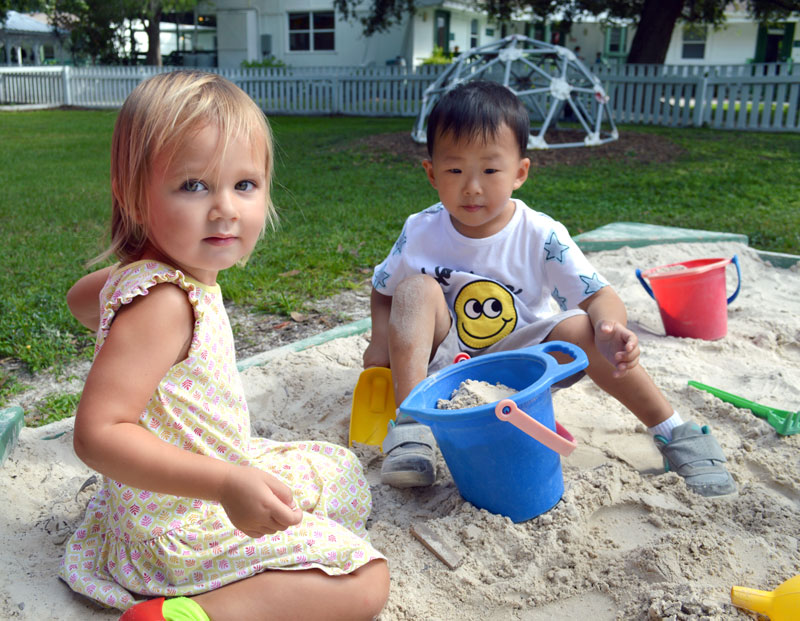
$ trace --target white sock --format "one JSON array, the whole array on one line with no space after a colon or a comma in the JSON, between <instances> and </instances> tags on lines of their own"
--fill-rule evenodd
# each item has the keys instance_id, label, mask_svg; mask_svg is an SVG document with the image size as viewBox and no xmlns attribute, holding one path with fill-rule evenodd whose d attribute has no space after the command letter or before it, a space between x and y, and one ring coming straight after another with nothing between
<instances>
[{"instance_id":1,"label":"white sock","mask_svg":"<svg viewBox=\"0 0 800 621\"><path fill-rule=\"evenodd\" d=\"M668 441L672 441L672 430L677 427L683 424L684 422L679 414L675 410L672 415L667 419L656 425L648 428L647 430L652 436L659 435L665 437Z\"/></svg>"}]
</instances>

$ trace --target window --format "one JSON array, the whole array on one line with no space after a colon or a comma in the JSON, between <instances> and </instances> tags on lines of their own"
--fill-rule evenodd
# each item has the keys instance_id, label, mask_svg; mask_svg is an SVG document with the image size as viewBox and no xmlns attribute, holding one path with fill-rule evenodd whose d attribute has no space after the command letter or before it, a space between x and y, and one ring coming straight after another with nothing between
<instances>
[{"instance_id":1,"label":"window","mask_svg":"<svg viewBox=\"0 0 800 621\"><path fill-rule=\"evenodd\" d=\"M479 42L478 19L471 19L470 36L470 48L474 48L478 46Z\"/></svg>"},{"instance_id":2,"label":"window","mask_svg":"<svg viewBox=\"0 0 800 621\"><path fill-rule=\"evenodd\" d=\"M703 59L705 55L705 51L707 32L707 27L699 25L686 25L683 30L682 59Z\"/></svg>"},{"instance_id":3,"label":"window","mask_svg":"<svg viewBox=\"0 0 800 621\"><path fill-rule=\"evenodd\" d=\"M335 16L333 11L321 11L317 12L292 12L288 14L289 34L289 51L322 51L335 49Z\"/></svg>"},{"instance_id":4,"label":"window","mask_svg":"<svg viewBox=\"0 0 800 621\"><path fill-rule=\"evenodd\" d=\"M613 27L609 30L608 45L608 51L613 54L624 53L625 49L624 28L620 27Z\"/></svg>"}]
</instances>

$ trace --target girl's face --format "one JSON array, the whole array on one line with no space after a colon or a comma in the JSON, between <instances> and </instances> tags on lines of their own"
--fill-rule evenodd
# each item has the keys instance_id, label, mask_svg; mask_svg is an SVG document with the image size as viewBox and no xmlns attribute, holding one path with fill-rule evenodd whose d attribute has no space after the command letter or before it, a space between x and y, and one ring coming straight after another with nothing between
<instances>
[{"instance_id":1,"label":"girl's face","mask_svg":"<svg viewBox=\"0 0 800 621\"><path fill-rule=\"evenodd\" d=\"M529 158L521 158L514 134L507 125L503 123L495 136L486 141L464 139L457 142L449 133L439 136L434 144L432 158L423 162L429 181L436 190L443 205L450 215L454 228L464 236L474 238L484 238L499 232L510 220L514 213L514 204L510 199L513 191L519 188L527 178L530 162Z\"/></svg>"},{"instance_id":2,"label":"girl's face","mask_svg":"<svg viewBox=\"0 0 800 621\"><path fill-rule=\"evenodd\" d=\"M232 266L253 250L265 222L267 182L265 171L266 148L253 148L247 140L240 137L230 141L221 160L217 150L219 129L209 124L195 134L167 161L166 156L160 156L152 163L151 180L147 193L149 202L148 243L143 258L162 259L200 282L215 285L218 272Z\"/></svg>"}]
</instances>

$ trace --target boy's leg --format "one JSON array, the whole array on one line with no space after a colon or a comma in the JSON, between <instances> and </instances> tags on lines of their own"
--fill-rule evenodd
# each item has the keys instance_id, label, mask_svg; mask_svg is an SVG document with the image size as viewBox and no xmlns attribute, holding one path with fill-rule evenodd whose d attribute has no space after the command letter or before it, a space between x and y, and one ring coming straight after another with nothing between
<instances>
[{"instance_id":1,"label":"boy's leg","mask_svg":"<svg viewBox=\"0 0 800 621\"><path fill-rule=\"evenodd\" d=\"M449 331L451 322L451 317L441 288L433 278L423 274L419 274L408 278L399 284L393 295L389 326L389 349L396 405L400 404L417 384L427 376L428 365L434 353Z\"/></svg>"},{"instance_id":2,"label":"boy's leg","mask_svg":"<svg viewBox=\"0 0 800 621\"><path fill-rule=\"evenodd\" d=\"M428 366L433 354L447 335L450 328L451 319L442 290L433 278L421 274L407 278L396 289L393 295L389 326L389 350L396 405L399 406L415 386L427 376ZM390 427L382 447L386 456L382 465L381 482L398 487L410 487L431 485L435 479L435 441L429 428L404 416Z\"/></svg>"},{"instance_id":3,"label":"boy's leg","mask_svg":"<svg viewBox=\"0 0 800 621\"><path fill-rule=\"evenodd\" d=\"M684 477L688 486L701 495L714 496L732 493L737 487L724 465L726 460L721 449L707 427L701 427L691 421L684 423L640 363L620 378L613 377L614 367L595 346L594 330L587 315L579 315L564 320L555 327L546 340L560 340L577 344L586 354L589 362L586 373L599 387L622 403L627 408L650 430L658 447L665 459L667 468L674 470ZM671 420L677 420L677 425L672 429Z\"/></svg>"}]
</instances>

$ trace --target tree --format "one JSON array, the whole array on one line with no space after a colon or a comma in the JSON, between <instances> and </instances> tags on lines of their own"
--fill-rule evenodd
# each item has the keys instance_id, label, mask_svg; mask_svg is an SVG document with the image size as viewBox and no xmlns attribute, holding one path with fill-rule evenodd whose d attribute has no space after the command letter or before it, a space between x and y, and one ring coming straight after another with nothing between
<instances>
[{"instance_id":1,"label":"tree","mask_svg":"<svg viewBox=\"0 0 800 621\"><path fill-rule=\"evenodd\" d=\"M724 11L730 0L479 0L479 6L498 22L509 21L513 16L530 13L544 20L557 13L566 25L586 14L633 21L637 27L628 58L628 63L663 63L675 25L679 19L689 23L698 23L719 26L725 21ZM334 0L335 7L348 19L357 19L362 23L365 35L386 30L416 10L415 0ZM762 24L788 18L791 14L800 12L800 0L746 0L745 4L750 15Z\"/></svg>"},{"instance_id":2,"label":"tree","mask_svg":"<svg viewBox=\"0 0 800 621\"><path fill-rule=\"evenodd\" d=\"M5 21L8 11L16 11L21 13L37 11L44 11L46 2L43 0L0 0L0 25Z\"/></svg>"},{"instance_id":3,"label":"tree","mask_svg":"<svg viewBox=\"0 0 800 621\"><path fill-rule=\"evenodd\" d=\"M136 17L143 21L148 38L148 49L145 64L150 65L162 66L160 42L160 23L165 12L178 12L192 10L197 4L199 0L128 0L133 4Z\"/></svg>"}]
</instances>

